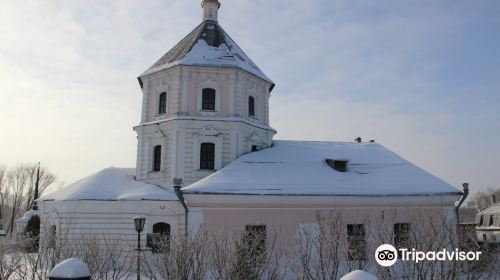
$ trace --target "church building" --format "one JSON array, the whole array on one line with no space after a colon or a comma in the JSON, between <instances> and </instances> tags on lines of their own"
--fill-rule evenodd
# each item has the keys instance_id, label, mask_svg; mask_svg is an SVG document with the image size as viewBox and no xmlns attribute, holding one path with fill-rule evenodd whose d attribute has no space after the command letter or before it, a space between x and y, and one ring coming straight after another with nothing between
<instances>
[{"instance_id":1,"label":"church building","mask_svg":"<svg viewBox=\"0 0 500 280\"><path fill-rule=\"evenodd\" d=\"M132 217L143 214L146 218L145 233L187 234L202 225L214 230L227 229L243 230L256 226L268 234L282 232L278 237L284 243L289 242L301 225L315 223L317 210L342 209L346 219L352 224L364 226L356 217L370 218L385 211L402 209L430 209L453 216L455 203L462 195L461 191L400 157L375 141L331 142L272 140L277 131L270 126L269 113L269 101L275 84L242 50L218 23L219 0L202 0L202 22L169 51L137 78L142 92L142 111L140 123L133 128L138 135L136 168L107 168L39 199L41 220L54 236L79 234L83 232L114 234L136 238ZM396 211L395 222L412 224L405 211Z\"/></svg>"}]
</instances>

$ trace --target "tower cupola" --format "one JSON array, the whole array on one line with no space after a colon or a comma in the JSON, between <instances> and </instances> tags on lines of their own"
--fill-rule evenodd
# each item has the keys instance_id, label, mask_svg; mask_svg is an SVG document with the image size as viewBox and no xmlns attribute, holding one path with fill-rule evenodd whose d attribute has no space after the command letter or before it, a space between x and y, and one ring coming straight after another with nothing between
<instances>
[{"instance_id":1,"label":"tower cupola","mask_svg":"<svg viewBox=\"0 0 500 280\"><path fill-rule=\"evenodd\" d=\"M201 0L201 5L203 9L203 21L209 20L213 21L217 21L218 15L218 8L219 10L221 3L217 0Z\"/></svg>"}]
</instances>

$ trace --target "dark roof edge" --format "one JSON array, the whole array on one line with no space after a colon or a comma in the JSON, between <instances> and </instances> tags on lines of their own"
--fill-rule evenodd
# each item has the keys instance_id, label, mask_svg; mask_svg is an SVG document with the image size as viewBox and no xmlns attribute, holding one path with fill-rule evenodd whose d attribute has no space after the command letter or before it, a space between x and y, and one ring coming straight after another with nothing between
<instances>
[{"instance_id":1,"label":"dark roof edge","mask_svg":"<svg viewBox=\"0 0 500 280\"><path fill-rule=\"evenodd\" d=\"M416 193L408 194L305 194L307 193L299 194L285 194L287 193L279 194L274 193L272 194L267 194L245 193L236 193L214 192L192 191L187 190L182 193L189 194L214 195L237 195L260 196L311 196L316 197L320 196L339 197L409 197L422 196L426 197L431 196L436 196L459 195L463 195L463 192L455 192L433 193L424 193L420 194Z\"/></svg>"},{"instance_id":2,"label":"dark roof edge","mask_svg":"<svg viewBox=\"0 0 500 280\"><path fill-rule=\"evenodd\" d=\"M131 201L180 201L176 199L147 199L141 198L143 199L130 200L132 199L65 199L61 200L53 199L44 199L40 201L52 202L59 201L59 202L78 201L118 201L116 202L126 201L130 202Z\"/></svg>"}]
</instances>

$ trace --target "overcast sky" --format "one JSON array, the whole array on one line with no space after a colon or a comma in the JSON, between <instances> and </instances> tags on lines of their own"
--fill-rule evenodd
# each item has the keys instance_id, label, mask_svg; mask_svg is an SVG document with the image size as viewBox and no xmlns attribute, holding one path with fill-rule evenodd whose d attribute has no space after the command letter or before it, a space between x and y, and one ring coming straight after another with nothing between
<instances>
[{"instance_id":1,"label":"overcast sky","mask_svg":"<svg viewBox=\"0 0 500 280\"><path fill-rule=\"evenodd\" d=\"M433 1L279 0L222 1L218 21L246 53L277 85L271 96L271 125L279 131L275 139L351 141L358 136L366 140L373 139L435 175L456 186L469 181L473 190L500 187L500 1ZM20 1L0 0L0 163L11 167L17 163L40 161L66 184L106 167L135 167L136 135L131 128L139 122L141 93L136 77L192 30L201 20L200 0L167 0L105 1L100 0Z\"/></svg>"}]
</instances>

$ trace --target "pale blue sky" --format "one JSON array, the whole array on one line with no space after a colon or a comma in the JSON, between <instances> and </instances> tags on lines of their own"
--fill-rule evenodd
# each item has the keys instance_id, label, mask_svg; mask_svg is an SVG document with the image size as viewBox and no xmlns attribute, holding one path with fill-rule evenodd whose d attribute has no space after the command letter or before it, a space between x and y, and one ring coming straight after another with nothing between
<instances>
[{"instance_id":1,"label":"pale blue sky","mask_svg":"<svg viewBox=\"0 0 500 280\"><path fill-rule=\"evenodd\" d=\"M331 140L350 141L357 136L373 139L455 186L467 180L474 189L500 186L500 33L500 1L356 1L352 0L304 1L274 0L222 1L219 22L240 46L277 85L271 97L271 125L278 130L277 139ZM141 91L135 78L198 24L201 19L200 0L99 1L95 0L51 1L0 1L3 7L0 11L0 128L0 162L7 165L28 161L40 161L67 183L109 166L135 166L136 139L131 127L139 122Z\"/></svg>"}]
</instances>

